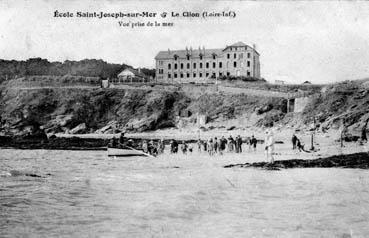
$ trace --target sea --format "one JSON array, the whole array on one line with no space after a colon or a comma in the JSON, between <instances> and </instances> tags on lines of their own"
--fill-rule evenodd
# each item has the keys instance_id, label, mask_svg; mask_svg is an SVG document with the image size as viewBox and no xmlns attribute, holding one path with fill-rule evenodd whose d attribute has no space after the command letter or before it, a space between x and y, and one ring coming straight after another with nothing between
<instances>
[{"instance_id":1,"label":"sea","mask_svg":"<svg viewBox=\"0 0 369 238\"><path fill-rule=\"evenodd\" d=\"M250 153L217 155L212 157L203 152L174 155L164 154L154 159L146 157L108 157L105 151L79 151L25 150L3 149L0 152L0 237L213 237L342 237L369 237L369 171L358 169L326 168L303 168L274 171L251 168L223 168L224 165L264 160L263 155Z\"/></svg>"}]
</instances>

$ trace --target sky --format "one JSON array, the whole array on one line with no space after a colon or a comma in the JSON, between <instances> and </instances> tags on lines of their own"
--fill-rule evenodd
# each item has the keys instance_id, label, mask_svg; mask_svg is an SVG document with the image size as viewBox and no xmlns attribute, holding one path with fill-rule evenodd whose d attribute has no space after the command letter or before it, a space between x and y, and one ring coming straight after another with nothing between
<instances>
[{"instance_id":1,"label":"sky","mask_svg":"<svg viewBox=\"0 0 369 238\"><path fill-rule=\"evenodd\" d=\"M124 63L137 67L155 67L154 57L161 50L205 47L206 48L223 48L228 45L241 41L251 46L255 44L260 56L261 76L269 81L283 80L289 83L300 83L307 81L314 83L327 83L346 80L369 78L369 1L315 1L311 2L299 1L208 1L200 0L160 1L128 1L110 0L92 1L82 0L78 1L68 0L59 1L43 0L0 0L0 58L22 60L38 56L53 61L92 59L102 59L110 63ZM78 11L83 12L119 12L130 13L147 11L159 14L152 18L79 18L75 16ZM196 12L201 14L205 12L236 12L235 18L223 17L204 18L170 17L171 13ZM119 27L119 21L131 24L137 22L170 22L175 24L171 27ZM54 17L54 11L73 13L74 17ZM164 12L169 13L165 19L159 15Z\"/></svg>"}]
</instances>

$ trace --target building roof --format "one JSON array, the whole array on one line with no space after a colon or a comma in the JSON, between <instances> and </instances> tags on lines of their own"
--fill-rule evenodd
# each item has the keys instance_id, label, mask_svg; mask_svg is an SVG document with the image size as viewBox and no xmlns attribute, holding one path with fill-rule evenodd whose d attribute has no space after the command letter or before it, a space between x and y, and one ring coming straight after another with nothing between
<instances>
[{"instance_id":1,"label":"building roof","mask_svg":"<svg viewBox=\"0 0 369 238\"><path fill-rule=\"evenodd\" d=\"M246 44L240 41L231 45L229 45L233 47L237 47L248 46Z\"/></svg>"},{"instance_id":2,"label":"building roof","mask_svg":"<svg viewBox=\"0 0 369 238\"><path fill-rule=\"evenodd\" d=\"M161 51L156 55L155 59L163 59L174 58L175 55L179 56L177 57L182 59L187 57L187 54L192 55L192 57L199 57L201 52L204 58L212 57L213 54L220 55L222 54L222 50L224 49L198 49L194 50L189 49L187 50L173 50Z\"/></svg>"},{"instance_id":3,"label":"building roof","mask_svg":"<svg viewBox=\"0 0 369 238\"><path fill-rule=\"evenodd\" d=\"M138 70L131 68L127 68L125 69L121 72L118 74L118 78L120 76L124 76L123 73L127 71L130 71L131 72L136 76L144 78L148 78L148 76L143 73L138 71Z\"/></svg>"},{"instance_id":4,"label":"building roof","mask_svg":"<svg viewBox=\"0 0 369 238\"><path fill-rule=\"evenodd\" d=\"M169 59L174 58L174 55L177 55L179 59L184 59L187 57L187 53L193 57L199 57L200 53L202 54L204 58L207 58L212 57L213 54L219 55L223 54L223 51L227 49L229 47L241 47L243 46L248 47L252 49L259 55L259 53L253 48L249 46L242 42L238 42L224 48L212 49L206 49L202 48L198 49L174 50L161 51L156 55L155 59Z\"/></svg>"},{"instance_id":5,"label":"building roof","mask_svg":"<svg viewBox=\"0 0 369 238\"><path fill-rule=\"evenodd\" d=\"M260 55L256 50L256 49L240 41L238 42L237 42L231 45L225 47L224 50L225 50L230 47L245 47L253 49L255 52L256 53L259 55Z\"/></svg>"}]
</instances>

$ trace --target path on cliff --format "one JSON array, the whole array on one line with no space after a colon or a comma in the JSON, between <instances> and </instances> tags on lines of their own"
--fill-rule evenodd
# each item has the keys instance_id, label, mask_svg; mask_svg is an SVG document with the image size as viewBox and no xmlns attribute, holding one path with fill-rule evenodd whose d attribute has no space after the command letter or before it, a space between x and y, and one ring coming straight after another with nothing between
<instances>
[{"instance_id":1,"label":"path on cliff","mask_svg":"<svg viewBox=\"0 0 369 238\"><path fill-rule=\"evenodd\" d=\"M201 87L205 87L207 92L222 92L228 94L244 94L253 96L264 97L290 98L294 98L298 97L307 96L303 93L299 92L290 93L267 90L248 88L235 87L219 85L204 86L202 85L172 85L168 86L158 85L153 86L149 85L139 85L141 86L133 85L121 84L119 85L113 85L112 89L113 88L117 89L132 90L143 90L150 91L148 90L163 91L167 91L171 92L181 90L185 91L193 89L197 86ZM7 87L9 88L19 90L29 90L52 89L97 89L101 86L89 85L74 85L72 86L19 86Z\"/></svg>"}]
</instances>

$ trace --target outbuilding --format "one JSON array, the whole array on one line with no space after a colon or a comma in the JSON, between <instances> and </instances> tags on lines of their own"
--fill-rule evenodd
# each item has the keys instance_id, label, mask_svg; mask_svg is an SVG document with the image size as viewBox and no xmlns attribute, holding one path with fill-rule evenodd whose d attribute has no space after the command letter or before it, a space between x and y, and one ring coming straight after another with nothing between
<instances>
[{"instance_id":1,"label":"outbuilding","mask_svg":"<svg viewBox=\"0 0 369 238\"><path fill-rule=\"evenodd\" d=\"M138 70L131 68L126 68L128 69L124 69L120 74L119 72L117 80L118 84L120 82L147 82L149 81L149 77L143 73L142 74L140 67Z\"/></svg>"}]
</instances>

